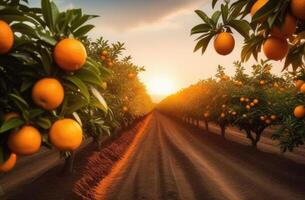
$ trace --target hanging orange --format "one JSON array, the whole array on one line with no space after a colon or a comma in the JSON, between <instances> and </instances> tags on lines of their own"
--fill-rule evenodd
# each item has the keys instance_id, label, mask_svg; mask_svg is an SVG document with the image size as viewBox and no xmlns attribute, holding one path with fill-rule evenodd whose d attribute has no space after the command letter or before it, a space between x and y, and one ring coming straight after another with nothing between
<instances>
[{"instance_id":1,"label":"hanging orange","mask_svg":"<svg viewBox=\"0 0 305 200\"><path fill-rule=\"evenodd\" d=\"M14 42L14 35L12 30L10 26L4 21L0 20L0 54L5 54L9 52L13 46Z\"/></svg>"}]
</instances>

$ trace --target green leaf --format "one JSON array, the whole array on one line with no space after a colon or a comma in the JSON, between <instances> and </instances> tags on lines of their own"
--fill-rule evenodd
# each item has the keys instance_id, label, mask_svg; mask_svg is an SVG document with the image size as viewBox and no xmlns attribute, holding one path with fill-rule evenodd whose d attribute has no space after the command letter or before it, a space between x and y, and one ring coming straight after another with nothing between
<instances>
[{"instance_id":1,"label":"green leaf","mask_svg":"<svg viewBox=\"0 0 305 200\"><path fill-rule=\"evenodd\" d=\"M264 18L265 17L267 17L270 13L274 12L273 11L276 7L279 2L278 0L269 0L266 4L255 13L252 19L252 21L257 21Z\"/></svg>"},{"instance_id":2,"label":"green leaf","mask_svg":"<svg viewBox=\"0 0 305 200\"><path fill-rule=\"evenodd\" d=\"M82 98L78 98L77 100L72 102L70 106L66 105L65 109L62 113L62 115L65 114L70 115L75 112L88 105L88 101L87 101ZM73 98L73 100L75 100L74 98L76 97L68 97L69 99Z\"/></svg>"},{"instance_id":3,"label":"green leaf","mask_svg":"<svg viewBox=\"0 0 305 200\"><path fill-rule=\"evenodd\" d=\"M90 98L90 97L88 89L85 83L81 80L75 76L68 76L63 79L67 80L75 85L79 90L78 92L80 92L89 102Z\"/></svg>"},{"instance_id":4,"label":"green leaf","mask_svg":"<svg viewBox=\"0 0 305 200\"><path fill-rule=\"evenodd\" d=\"M201 33L209 32L211 29L211 27L207 24L200 24L192 28L191 33L191 35Z\"/></svg>"},{"instance_id":5,"label":"green leaf","mask_svg":"<svg viewBox=\"0 0 305 200\"><path fill-rule=\"evenodd\" d=\"M43 17L46 22L47 25L51 31L55 31L54 30L53 13L52 8L50 1L51 0L41 0L41 5Z\"/></svg>"},{"instance_id":6,"label":"green leaf","mask_svg":"<svg viewBox=\"0 0 305 200\"><path fill-rule=\"evenodd\" d=\"M213 0L212 3L212 8L214 9L215 6L218 0Z\"/></svg>"},{"instance_id":7,"label":"green leaf","mask_svg":"<svg viewBox=\"0 0 305 200\"><path fill-rule=\"evenodd\" d=\"M212 27L213 27L213 22L203 11L199 10L195 10L195 12L204 22Z\"/></svg>"},{"instance_id":8,"label":"green leaf","mask_svg":"<svg viewBox=\"0 0 305 200\"><path fill-rule=\"evenodd\" d=\"M37 125L42 128L46 130L50 128L52 124L50 120L48 118L44 117L39 117L36 122Z\"/></svg>"},{"instance_id":9,"label":"green leaf","mask_svg":"<svg viewBox=\"0 0 305 200\"><path fill-rule=\"evenodd\" d=\"M19 108L21 110L25 110L29 108L29 105L22 97L15 94L11 94L13 93L9 94L9 96L16 104Z\"/></svg>"},{"instance_id":10,"label":"green leaf","mask_svg":"<svg viewBox=\"0 0 305 200\"><path fill-rule=\"evenodd\" d=\"M231 20L228 25L229 25L242 35L245 39L249 38L249 32L251 29L251 27L249 23L245 20Z\"/></svg>"},{"instance_id":11,"label":"green leaf","mask_svg":"<svg viewBox=\"0 0 305 200\"><path fill-rule=\"evenodd\" d=\"M207 48L209 43L213 36L214 35L210 35L198 41L197 45L195 47L194 52L195 52L201 48L202 48L202 54L206 51L206 47Z\"/></svg>"},{"instance_id":12,"label":"green leaf","mask_svg":"<svg viewBox=\"0 0 305 200\"><path fill-rule=\"evenodd\" d=\"M225 25L227 22L229 12L228 5L229 4L224 5L223 3L221 6L221 10L223 22Z\"/></svg>"},{"instance_id":13,"label":"green leaf","mask_svg":"<svg viewBox=\"0 0 305 200\"><path fill-rule=\"evenodd\" d=\"M87 83L95 85L100 86L102 80L101 79L99 75L99 74L94 73L94 72L87 68L84 68L80 70L74 75L83 81Z\"/></svg>"},{"instance_id":14,"label":"green leaf","mask_svg":"<svg viewBox=\"0 0 305 200\"><path fill-rule=\"evenodd\" d=\"M92 93L98 101L100 105L96 104L94 104L94 102L92 103L104 111L105 112L109 111L108 110L108 107L106 102L98 90L93 87L90 87L90 89Z\"/></svg>"},{"instance_id":15,"label":"green leaf","mask_svg":"<svg viewBox=\"0 0 305 200\"><path fill-rule=\"evenodd\" d=\"M94 25L86 25L78 29L73 33L74 37L79 38L84 36L85 35L95 27Z\"/></svg>"},{"instance_id":16,"label":"green leaf","mask_svg":"<svg viewBox=\"0 0 305 200\"><path fill-rule=\"evenodd\" d=\"M221 11L215 11L217 12L213 12L215 13L213 14L211 19L212 19L215 25L216 26L218 22L221 15Z\"/></svg>"},{"instance_id":17,"label":"green leaf","mask_svg":"<svg viewBox=\"0 0 305 200\"><path fill-rule=\"evenodd\" d=\"M24 124L24 121L19 118L14 118L12 119L7 121L3 123L1 127L0 128L0 133L4 133L5 132L13 129L19 127Z\"/></svg>"}]
</instances>

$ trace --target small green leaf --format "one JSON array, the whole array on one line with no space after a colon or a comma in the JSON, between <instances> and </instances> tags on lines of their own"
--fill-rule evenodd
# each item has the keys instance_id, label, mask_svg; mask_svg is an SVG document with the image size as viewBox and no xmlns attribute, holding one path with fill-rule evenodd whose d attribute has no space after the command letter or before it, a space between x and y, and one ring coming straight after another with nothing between
<instances>
[{"instance_id":1,"label":"small green leaf","mask_svg":"<svg viewBox=\"0 0 305 200\"><path fill-rule=\"evenodd\" d=\"M78 92L80 92L89 102L90 97L88 89L85 83L81 80L75 76L68 76L63 79L67 80L75 85L79 90Z\"/></svg>"},{"instance_id":2,"label":"small green leaf","mask_svg":"<svg viewBox=\"0 0 305 200\"><path fill-rule=\"evenodd\" d=\"M19 118L14 118L12 119L7 121L3 123L1 127L0 128L0 133L4 133L5 132L13 129L19 127L24 124L24 121Z\"/></svg>"}]
</instances>

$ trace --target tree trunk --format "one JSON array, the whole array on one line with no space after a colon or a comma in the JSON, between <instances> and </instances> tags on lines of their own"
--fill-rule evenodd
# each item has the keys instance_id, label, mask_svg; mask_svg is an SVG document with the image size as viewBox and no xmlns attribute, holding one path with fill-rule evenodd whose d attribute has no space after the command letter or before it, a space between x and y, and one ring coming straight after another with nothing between
<instances>
[{"instance_id":1,"label":"tree trunk","mask_svg":"<svg viewBox=\"0 0 305 200\"><path fill-rule=\"evenodd\" d=\"M252 148L253 146L256 150L257 146L257 142L258 142L260 138L260 133L258 136L257 133L255 138L254 138L251 132L251 130L246 130L247 136L247 138L249 138L252 144Z\"/></svg>"},{"instance_id":2,"label":"tree trunk","mask_svg":"<svg viewBox=\"0 0 305 200\"><path fill-rule=\"evenodd\" d=\"M205 121L204 119L206 131L209 131L209 127L208 120L205 119Z\"/></svg>"},{"instance_id":3,"label":"tree trunk","mask_svg":"<svg viewBox=\"0 0 305 200\"><path fill-rule=\"evenodd\" d=\"M70 156L66 158L65 157L65 162L62 172L64 175L68 175L72 173L73 173L73 168L75 156L75 151L72 151Z\"/></svg>"}]
</instances>

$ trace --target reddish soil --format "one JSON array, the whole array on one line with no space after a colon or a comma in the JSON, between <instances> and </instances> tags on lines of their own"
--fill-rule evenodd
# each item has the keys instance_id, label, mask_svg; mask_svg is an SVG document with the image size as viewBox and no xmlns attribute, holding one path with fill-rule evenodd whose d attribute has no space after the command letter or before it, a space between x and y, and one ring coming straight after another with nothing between
<instances>
[{"instance_id":1,"label":"reddish soil","mask_svg":"<svg viewBox=\"0 0 305 200\"><path fill-rule=\"evenodd\" d=\"M53 200L64 199L68 200L85 199L92 199L91 197L93 193L92 190L110 171L115 162L120 159L136 135L138 131L143 124L143 120L135 124L131 129L130 129L107 141L101 150L96 150L96 145L90 144L78 153L76 155L74 163L73 173L65 175L61 174L64 164L63 162L36 179L32 182L13 192L9 196L6 200Z\"/></svg>"}]
</instances>

